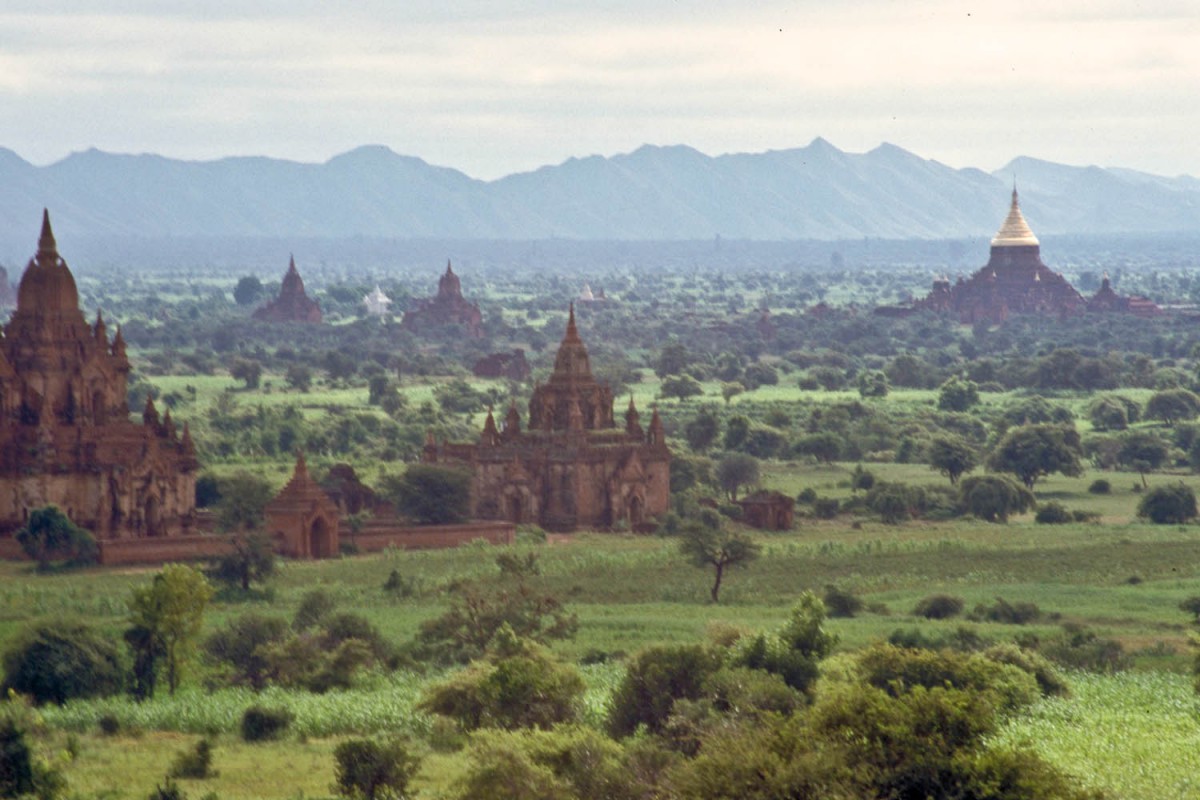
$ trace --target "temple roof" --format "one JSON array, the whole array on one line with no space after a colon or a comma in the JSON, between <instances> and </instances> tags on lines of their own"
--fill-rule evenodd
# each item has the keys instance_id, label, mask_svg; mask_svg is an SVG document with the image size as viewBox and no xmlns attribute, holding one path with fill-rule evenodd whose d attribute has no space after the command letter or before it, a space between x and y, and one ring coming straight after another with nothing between
<instances>
[{"instance_id":1,"label":"temple roof","mask_svg":"<svg viewBox=\"0 0 1200 800\"><path fill-rule=\"evenodd\" d=\"M1004 222L991 242L991 247L1038 246L1039 242L1024 218L1020 210L1017 191L1014 185L1010 210Z\"/></svg>"},{"instance_id":2,"label":"temple roof","mask_svg":"<svg viewBox=\"0 0 1200 800\"><path fill-rule=\"evenodd\" d=\"M42 227L37 253L29 263L21 279L18 291L18 312L37 313L52 311L78 311L79 299L75 281L69 269L58 253L47 210L44 209Z\"/></svg>"}]
</instances>

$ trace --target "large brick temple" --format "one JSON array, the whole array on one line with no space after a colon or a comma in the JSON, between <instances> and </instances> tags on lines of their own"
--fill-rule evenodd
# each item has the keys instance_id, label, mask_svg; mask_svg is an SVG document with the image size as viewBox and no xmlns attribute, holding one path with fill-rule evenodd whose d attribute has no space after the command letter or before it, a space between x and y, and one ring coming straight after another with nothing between
<instances>
[{"instance_id":1,"label":"large brick temple","mask_svg":"<svg viewBox=\"0 0 1200 800\"><path fill-rule=\"evenodd\" d=\"M971 323L980 321L1001 322L1011 314L1050 314L1064 316L1083 312L1085 300L1060 273L1052 272L1040 259L1040 242L1030 228L1020 210L1017 191L1014 186L1009 213L991 243L990 257L987 264L967 280L960 278L953 287L947 278L936 279L930 294L915 306L956 314L962 322Z\"/></svg>"},{"instance_id":2,"label":"large brick temple","mask_svg":"<svg viewBox=\"0 0 1200 800\"><path fill-rule=\"evenodd\" d=\"M490 409L478 443L439 443L427 439L423 461L466 466L471 470L471 515L481 519L502 519L518 523L537 523L549 530L571 530L577 528L609 528L626 525L635 530L668 510L670 453L666 445L662 422L655 410L645 431L631 399L622 429L615 425L612 389L593 378L587 349L578 333L572 305L565 334L556 356L554 371L546 383L535 387L528 409L528 430L522 430L520 414L514 402L499 429Z\"/></svg>"},{"instance_id":3,"label":"large brick temple","mask_svg":"<svg viewBox=\"0 0 1200 800\"><path fill-rule=\"evenodd\" d=\"M445 272L439 280L437 295L433 297L419 300L405 314L402 321L402 327L415 332L424 332L441 327L455 325L462 326L466 334L475 339L483 336L482 314L477 304L467 301L462 294L460 279L454 272L448 260Z\"/></svg>"},{"instance_id":4,"label":"large brick temple","mask_svg":"<svg viewBox=\"0 0 1200 800\"><path fill-rule=\"evenodd\" d=\"M318 324L322 322L322 314L316 301L307 296L303 281L296 267L294 257L292 257L282 282L279 295L256 310L253 314L253 318L261 321Z\"/></svg>"},{"instance_id":5,"label":"large brick temple","mask_svg":"<svg viewBox=\"0 0 1200 800\"><path fill-rule=\"evenodd\" d=\"M0 339L0 536L9 535L26 523L30 511L53 503L77 524L91 531L99 540L166 536L189 531L195 519L195 450L186 425L180 434L168 412L161 418L149 401L140 424L130 420L126 393L130 364L119 327L111 342L101 315L89 326L81 312L75 278L59 254L46 212L36 254L28 264L19 284L17 306Z\"/></svg>"}]
</instances>

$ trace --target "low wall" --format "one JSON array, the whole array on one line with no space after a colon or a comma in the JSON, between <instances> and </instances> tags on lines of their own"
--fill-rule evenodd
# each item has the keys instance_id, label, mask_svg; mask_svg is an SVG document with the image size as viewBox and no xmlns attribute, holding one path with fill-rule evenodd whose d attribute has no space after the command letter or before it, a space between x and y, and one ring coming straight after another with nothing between
<instances>
[{"instance_id":1,"label":"low wall","mask_svg":"<svg viewBox=\"0 0 1200 800\"><path fill-rule=\"evenodd\" d=\"M211 559L231 552L231 540L229 536L206 535L191 535L159 538L104 540L98 542L100 551L100 563L106 565L154 564Z\"/></svg>"},{"instance_id":2,"label":"low wall","mask_svg":"<svg viewBox=\"0 0 1200 800\"><path fill-rule=\"evenodd\" d=\"M339 538L342 543L353 543L362 551L373 552L380 551L390 546L402 549L431 549L455 547L481 539L495 545L515 543L515 525L509 522L495 521L465 523L456 525L418 526L404 526L385 521L371 520L356 534L347 533L344 528Z\"/></svg>"}]
</instances>

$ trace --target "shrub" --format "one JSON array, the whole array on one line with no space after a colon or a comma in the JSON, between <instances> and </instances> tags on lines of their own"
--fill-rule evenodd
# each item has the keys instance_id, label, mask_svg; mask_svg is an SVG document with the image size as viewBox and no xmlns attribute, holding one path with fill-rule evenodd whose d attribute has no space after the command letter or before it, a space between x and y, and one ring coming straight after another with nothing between
<instances>
[{"instance_id":1,"label":"shrub","mask_svg":"<svg viewBox=\"0 0 1200 800\"><path fill-rule=\"evenodd\" d=\"M293 722L294 716L288 708L268 708L256 705L247 708L243 714L241 724L241 738L247 742L267 741L278 739Z\"/></svg>"},{"instance_id":2,"label":"shrub","mask_svg":"<svg viewBox=\"0 0 1200 800\"><path fill-rule=\"evenodd\" d=\"M331 594L323 589L314 589L304 595L293 619L292 625L293 629L300 631L306 630L321 623L335 609L336 604Z\"/></svg>"},{"instance_id":3,"label":"shrub","mask_svg":"<svg viewBox=\"0 0 1200 800\"><path fill-rule=\"evenodd\" d=\"M863 601L848 591L842 590L832 585L827 585L823 596L823 600L827 615L832 618L852 618L863 609Z\"/></svg>"},{"instance_id":4,"label":"shrub","mask_svg":"<svg viewBox=\"0 0 1200 800\"><path fill-rule=\"evenodd\" d=\"M270 665L266 654L269 646L283 640L289 631L285 619L250 612L228 622L226 626L214 632L205 642L204 649L208 658L223 668L230 683L247 685L257 691L266 686Z\"/></svg>"},{"instance_id":5,"label":"shrub","mask_svg":"<svg viewBox=\"0 0 1200 800\"><path fill-rule=\"evenodd\" d=\"M962 598L952 596L944 594L934 594L924 598L917 603L913 610L913 614L928 619L946 619L960 614L965 606Z\"/></svg>"},{"instance_id":6,"label":"shrub","mask_svg":"<svg viewBox=\"0 0 1200 800\"><path fill-rule=\"evenodd\" d=\"M1111 494L1112 488L1110 481L1102 478L1093 481L1088 488L1088 492L1092 494L1103 495Z\"/></svg>"},{"instance_id":7,"label":"shrub","mask_svg":"<svg viewBox=\"0 0 1200 800\"><path fill-rule=\"evenodd\" d=\"M1185 523L1197 517L1197 506L1195 494L1191 488L1181 483L1173 485L1156 487L1147 492L1139 503L1137 514L1139 518L1148 518L1156 524L1180 524Z\"/></svg>"},{"instance_id":8,"label":"shrub","mask_svg":"<svg viewBox=\"0 0 1200 800\"><path fill-rule=\"evenodd\" d=\"M18 797L32 793L35 789L33 757L24 732L13 719L0 719L0 797Z\"/></svg>"},{"instance_id":9,"label":"shrub","mask_svg":"<svg viewBox=\"0 0 1200 800\"><path fill-rule=\"evenodd\" d=\"M119 693L123 687L124 671L115 643L80 623L45 623L26 631L4 656L4 687L28 696L38 704L50 702L60 705L70 699L103 696Z\"/></svg>"},{"instance_id":10,"label":"shrub","mask_svg":"<svg viewBox=\"0 0 1200 800\"><path fill-rule=\"evenodd\" d=\"M469 507L470 477L466 472L441 466L422 464L414 464L407 467L403 476L386 480L384 491L400 512L412 518L421 524L442 524L458 522L466 519Z\"/></svg>"},{"instance_id":11,"label":"shrub","mask_svg":"<svg viewBox=\"0 0 1200 800\"><path fill-rule=\"evenodd\" d=\"M1041 614L1040 610L1036 604L1021 602L1010 604L1002 598L997 597L995 603L989 607L978 603L970 616L973 620L986 621L1020 625L1035 621L1040 618Z\"/></svg>"},{"instance_id":12,"label":"shrub","mask_svg":"<svg viewBox=\"0 0 1200 800\"><path fill-rule=\"evenodd\" d=\"M813 514L819 519L823 519L828 520L836 518L840 509L840 504L837 498L817 498L813 503Z\"/></svg>"},{"instance_id":13,"label":"shrub","mask_svg":"<svg viewBox=\"0 0 1200 800\"><path fill-rule=\"evenodd\" d=\"M1039 524L1065 524L1073 521L1073 516L1071 512L1061 504L1056 502L1047 502L1040 505L1035 515L1035 522Z\"/></svg>"},{"instance_id":14,"label":"shrub","mask_svg":"<svg viewBox=\"0 0 1200 800\"><path fill-rule=\"evenodd\" d=\"M634 733L640 725L645 725L651 732L660 733L677 699L695 699L701 696L706 679L720 667L720 656L700 646L692 645L652 647L639 653L629 665L625 675L612 695L608 724L610 734L620 738Z\"/></svg>"},{"instance_id":15,"label":"shrub","mask_svg":"<svg viewBox=\"0 0 1200 800\"><path fill-rule=\"evenodd\" d=\"M206 738L202 738L192 749L183 751L176 756L168 773L169 778L205 779L216 775L211 769L212 761L212 743Z\"/></svg>"},{"instance_id":16,"label":"shrub","mask_svg":"<svg viewBox=\"0 0 1200 800\"><path fill-rule=\"evenodd\" d=\"M1126 669L1132 664L1120 642L1110 639L1100 638L1094 632L1078 625L1064 625L1064 633L1056 639L1043 644L1040 648L1040 653L1048 659L1065 667L1103 673L1112 673Z\"/></svg>"},{"instance_id":17,"label":"shrub","mask_svg":"<svg viewBox=\"0 0 1200 800\"><path fill-rule=\"evenodd\" d=\"M47 570L57 562L64 567L76 567L94 564L98 557L98 547L91 533L76 525L56 506L50 505L32 510L25 526L16 532L15 538L29 557L37 562L40 570Z\"/></svg>"},{"instance_id":18,"label":"shrub","mask_svg":"<svg viewBox=\"0 0 1200 800\"><path fill-rule=\"evenodd\" d=\"M170 776L167 776L162 785L156 785L155 789L148 795L148 800L186 800L187 795Z\"/></svg>"},{"instance_id":19,"label":"shrub","mask_svg":"<svg viewBox=\"0 0 1200 800\"><path fill-rule=\"evenodd\" d=\"M382 800L386 798L402 798L407 796L408 785L419 765L419 759L410 754L406 745L400 741L379 742L362 739L354 739L341 742L334 751L335 765L335 789L341 796L364 800Z\"/></svg>"},{"instance_id":20,"label":"shrub","mask_svg":"<svg viewBox=\"0 0 1200 800\"><path fill-rule=\"evenodd\" d=\"M102 734L106 736L112 736L117 734L121 728L121 724L119 718L113 713L109 712L101 715L98 720L98 726Z\"/></svg>"},{"instance_id":21,"label":"shrub","mask_svg":"<svg viewBox=\"0 0 1200 800\"><path fill-rule=\"evenodd\" d=\"M1013 643L999 643L984 650L984 656L993 661L1014 666L1033 676L1043 696L1065 696L1069 694L1069 688L1050 662L1038 653L1024 649Z\"/></svg>"},{"instance_id":22,"label":"shrub","mask_svg":"<svg viewBox=\"0 0 1200 800\"><path fill-rule=\"evenodd\" d=\"M740 640L736 651L730 659L731 665L758 669L780 676L789 687L807 694L819 673L818 664L832 649L838 638L824 630L825 608L821 601L810 592L804 592L792 610L789 620L777 632L760 634Z\"/></svg>"},{"instance_id":23,"label":"shrub","mask_svg":"<svg viewBox=\"0 0 1200 800\"><path fill-rule=\"evenodd\" d=\"M815 502L818 498L816 491L811 487L807 487L798 494L796 499L798 503L807 505Z\"/></svg>"}]
</instances>

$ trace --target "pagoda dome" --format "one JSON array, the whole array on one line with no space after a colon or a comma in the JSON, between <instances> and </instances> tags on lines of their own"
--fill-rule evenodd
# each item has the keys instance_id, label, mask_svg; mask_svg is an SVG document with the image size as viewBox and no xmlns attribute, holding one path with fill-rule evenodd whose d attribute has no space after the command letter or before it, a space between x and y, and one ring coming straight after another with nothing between
<instances>
[{"instance_id":1,"label":"pagoda dome","mask_svg":"<svg viewBox=\"0 0 1200 800\"><path fill-rule=\"evenodd\" d=\"M48 211L44 210L42 229L37 253L29 263L21 279L18 290L18 310L27 312L40 313L59 311L77 311L79 307L79 297L75 281L65 262L58 254L48 215Z\"/></svg>"},{"instance_id":2,"label":"pagoda dome","mask_svg":"<svg viewBox=\"0 0 1200 800\"><path fill-rule=\"evenodd\" d=\"M1010 210L1000 229L991 241L991 247L1011 247L1038 246L1039 242L1024 218L1019 207L1017 190L1014 185Z\"/></svg>"}]
</instances>

